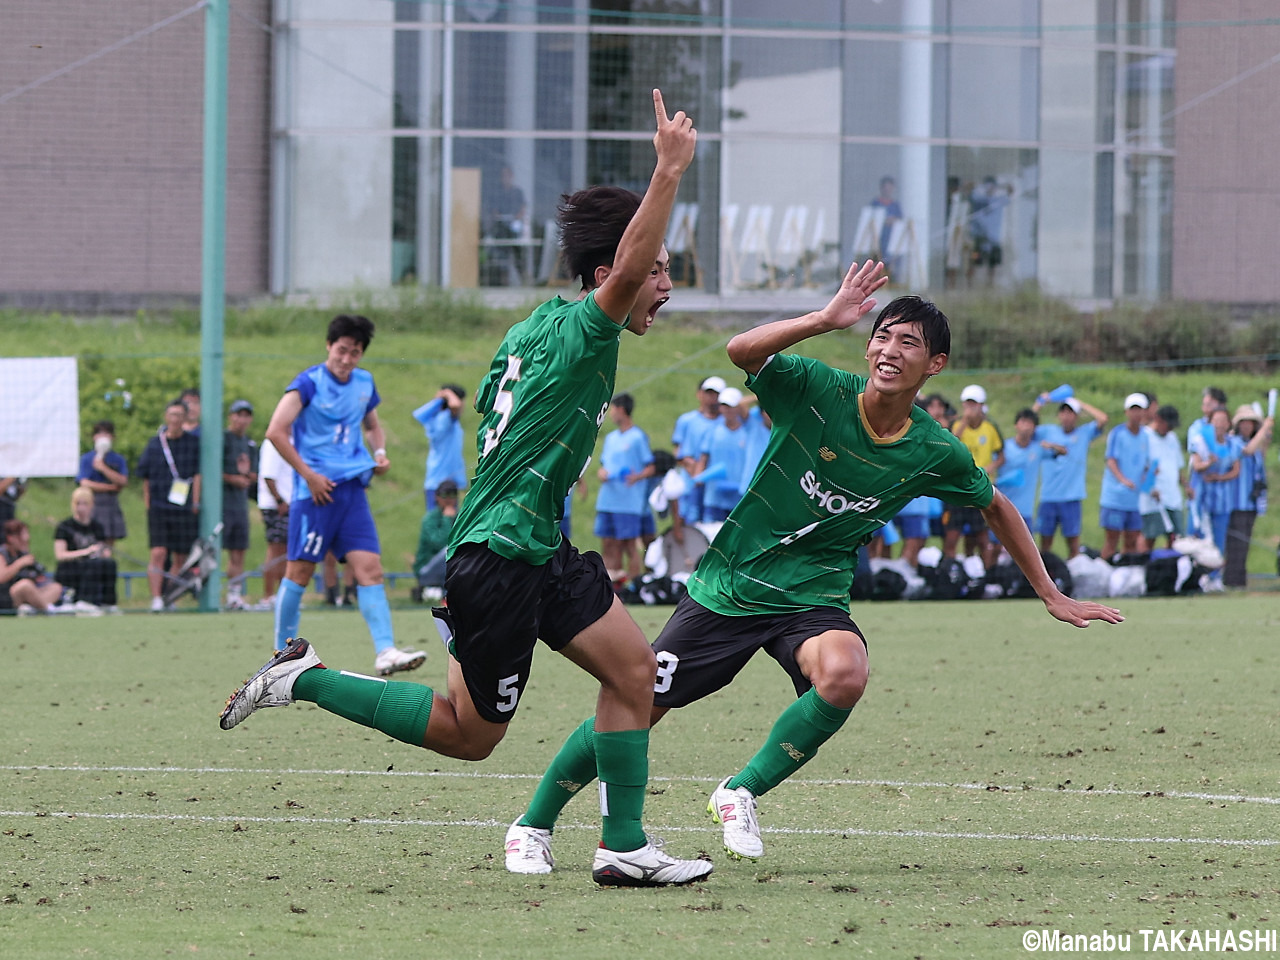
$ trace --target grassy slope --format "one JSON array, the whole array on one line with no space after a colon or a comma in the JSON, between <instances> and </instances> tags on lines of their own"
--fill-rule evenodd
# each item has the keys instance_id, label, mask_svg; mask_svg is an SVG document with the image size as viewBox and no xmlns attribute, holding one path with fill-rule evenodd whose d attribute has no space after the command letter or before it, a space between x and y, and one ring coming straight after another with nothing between
<instances>
[{"instance_id":1,"label":"grassy slope","mask_svg":"<svg viewBox=\"0 0 1280 960\"><path fill-rule=\"evenodd\" d=\"M424 332L429 317L412 323L396 320L384 324L367 357L384 401L379 414L386 428L393 471L374 486L371 499L379 523L387 570L408 570L414 550L422 508L420 488L427 443L410 413L445 381L457 381L472 389L486 370L503 328L491 320L447 317L442 332ZM1010 430L1015 413L1038 393L1068 380L1078 393L1119 419L1121 399L1132 390L1151 390L1183 411L1184 425L1198 414L1201 388L1210 381L1226 389L1233 404L1262 397L1272 381L1245 372L1169 374L1113 368L1065 369L1046 360L1020 371L977 375L948 369L929 385L957 402L962 386L975 380L987 386L993 420ZM671 427L677 415L693 405L696 385L705 376L716 372L737 383L722 347L735 328L710 329L672 313L642 340L625 334L616 386L637 396L636 421L649 432L654 447L669 446ZM57 317L9 318L5 325L14 328L4 347L8 355L198 356L199 332L189 324L136 319L79 321ZM281 309L272 321L231 323L226 343L227 380L241 385L258 411L252 430L260 437L281 390L299 369L323 359L323 323L314 318ZM68 514L69 480L39 482L20 503L20 514L38 529L33 539L38 556L51 561L53 544L42 533ZM805 344L803 351L856 372L863 370L864 335L857 333L825 337ZM1275 572L1274 551L1280 536L1280 523L1274 512L1259 522L1250 567L1255 572ZM137 486L125 491L125 503L132 536L120 545L125 555L145 557L145 526ZM1086 507L1085 542L1101 545L1095 502L1101 476L1103 443L1094 443L1089 476L1091 504ZM586 548L598 544L591 534L595 480L588 472L588 502L575 504L574 539ZM249 565L254 567L262 559L261 529L255 518ZM468 458L474 459L475 413L466 411ZM963 356L964 329L955 329L956 356ZM135 568L125 557L124 569Z\"/></svg>"}]
</instances>

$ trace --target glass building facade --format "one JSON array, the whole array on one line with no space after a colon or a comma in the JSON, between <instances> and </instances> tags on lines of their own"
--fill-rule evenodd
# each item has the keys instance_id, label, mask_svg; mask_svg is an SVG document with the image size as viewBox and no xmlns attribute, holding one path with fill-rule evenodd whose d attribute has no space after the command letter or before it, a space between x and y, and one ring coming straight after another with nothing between
<instances>
[{"instance_id":1,"label":"glass building facade","mask_svg":"<svg viewBox=\"0 0 1280 960\"><path fill-rule=\"evenodd\" d=\"M1051 294L1087 299L1156 298L1169 294L1173 152L1174 0L573 0L356 3L352 0L276 0L272 285L277 292L414 282L466 288L560 283L553 217L560 194L597 182L643 190L653 166L651 87L660 86L669 106L693 115L700 134L697 158L684 180L667 236L677 282L714 294L828 285L854 256L880 255L900 285L921 290L1036 284Z\"/></svg>"}]
</instances>

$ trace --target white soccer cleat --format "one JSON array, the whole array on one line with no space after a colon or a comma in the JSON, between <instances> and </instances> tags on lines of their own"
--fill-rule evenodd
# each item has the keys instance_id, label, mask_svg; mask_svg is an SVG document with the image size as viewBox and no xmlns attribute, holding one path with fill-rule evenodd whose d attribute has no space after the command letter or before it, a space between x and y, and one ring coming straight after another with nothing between
<instances>
[{"instance_id":1,"label":"white soccer cleat","mask_svg":"<svg viewBox=\"0 0 1280 960\"><path fill-rule=\"evenodd\" d=\"M722 824L724 849L733 859L757 860L762 855L764 850L756 815L757 799L744 787L730 789L726 786L731 778L725 778L713 792L707 808L715 821Z\"/></svg>"},{"instance_id":2,"label":"white soccer cleat","mask_svg":"<svg viewBox=\"0 0 1280 960\"><path fill-rule=\"evenodd\" d=\"M518 874L547 874L552 871L554 863L550 847L552 832L547 829L525 826L516 821L507 831L505 842L505 862L507 871Z\"/></svg>"},{"instance_id":3,"label":"white soccer cleat","mask_svg":"<svg viewBox=\"0 0 1280 960\"><path fill-rule=\"evenodd\" d=\"M404 650L394 647L390 647L377 654L375 661L375 670L378 675L384 677L399 672L417 669L424 664L427 656L425 652Z\"/></svg>"},{"instance_id":4,"label":"white soccer cleat","mask_svg":"<svg viewBox=\"0 0 1280 960\"><path fill-rule=\"evenodd\" d=\"M230 730L259 708L287 706L293 702L292 690L297 677L306 670L324 665L308 641L300 637L291 640L284 650L279 651L239 689L229 697L220 718L221 729Z\"/></svg>"},{"instance_id":5,"label":"white soccer cleat","mask_svg":"<svg viewBox=\"0 0 1280 960\"><path fill-rule=\"evenodd\" d=\"M665 854L652 839L645 846L630 852L618 852L599 847L595 853L592 875L594 881L601 886L618 886L647 887L689 884L706 878L713 872L713 864L708 860L679 860Z\"/></svg>"},{"instance_id":6,"label":"white soccer cleat","mask_svg":"<svg viewBox=\"0 0 1280 960\"><path fill-rule=\"evenodd\" d=\"M150 612L155 613L164 612L165 608L162 598L158 597L152 597L150 604Z\"/></svg>"}]
</instances>

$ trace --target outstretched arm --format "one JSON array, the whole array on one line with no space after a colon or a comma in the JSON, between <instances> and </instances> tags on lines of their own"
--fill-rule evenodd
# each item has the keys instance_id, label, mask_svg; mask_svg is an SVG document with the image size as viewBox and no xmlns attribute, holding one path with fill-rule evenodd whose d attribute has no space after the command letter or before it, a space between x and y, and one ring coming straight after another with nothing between
<instances>
[{"instance_id":1,"label":"outstretched arm","mask_svg":"<svg viewBox=\"0 0 1280 960\"><path fill-rule=\"evenodd\" d=\"M657 161L649 186L640 205L620 240L612 268L595 293L596 305L619 325L625 322L645 281L653 270L663 245L663 240L681 177L694 158L697 135L690 118L681 110L669 119L660 91L654 88L653 97L657 127L654 139Z\"/></svg>"},{"instance_id":2,"label":"outstretched arm","mask_svg":"<svg viewBox=\"0 0 1280 960\"><path fill-rule=\"evenodd\" d=\"M1049 575L1027 527L1017 510L1003 494L996 490L992 503L982 513L990 529L1008 551L1046 607L1051 616L1078 627L1086 627L1092 619L1118 624L1124 619L1119 610L1098 603L1072 600L1058 589Z\"/></svg>"},{"instance_id":3,"label":"outstretched arm","mask_svg":"<svg viewBox=\"0 0 1280 960\"><path fill-rule=\"evenodd\" d=\"M868 260L860 266L854 262L832 300L823 309L798 318L767 323L735 336L727 345L727 353L733 363L750 374L757 374L769 357L802 341L835 330L848 329L877 306L872 294L888 282L883 263Z\"/></svg>"}]
</instances>

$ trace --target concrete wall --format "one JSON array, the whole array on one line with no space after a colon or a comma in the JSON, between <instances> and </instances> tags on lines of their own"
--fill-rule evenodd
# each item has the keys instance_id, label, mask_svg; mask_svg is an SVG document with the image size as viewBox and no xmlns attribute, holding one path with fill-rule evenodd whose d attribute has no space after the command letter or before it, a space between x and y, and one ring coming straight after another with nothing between
<instances>
[{"instance_id":1,"label":"concrete wall","mask_svg":"<svg viewBox=\"0 0 1280 960\"><path fill-rule=\"evenodd\" d=\"M199 11L0 104L0 301L88 306L127 303L139 295L198 294L200 282L204 13ZM258 293L267 287L269 35L244 17L270 22L270 0L236 0L231 18L226 289L230 296ZM68 16L66 4L37 0L5 0L0 16L0 97L94 54L190 6L189 0L138 0L82 5L78 16Z\"/></svg>"},{"instance_id":2,"label":"concrete wall","mask_svg":"<svg viewBox=\"0 0 1280 960\"><path fill-rule=\"evenodd\" d=\"M1180 113L1175 120L1176 157L1174 171L1172 294L1177 298L1226 302L1255 303L1280 300L1280 274L1275 265L1277 241L1280 237L1280 165L1277 161L1276 103L1280 103L1280 64L1268 63L1280 48L1280 25L1208 29L1180 28L1175 73L1175 105L1182 106L1262 65L1260 70ZM1178 0L1179 21L1262 19L1275 16L1275 3L1268 0Z\"/></svg>"}]
</instances>

